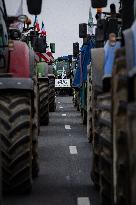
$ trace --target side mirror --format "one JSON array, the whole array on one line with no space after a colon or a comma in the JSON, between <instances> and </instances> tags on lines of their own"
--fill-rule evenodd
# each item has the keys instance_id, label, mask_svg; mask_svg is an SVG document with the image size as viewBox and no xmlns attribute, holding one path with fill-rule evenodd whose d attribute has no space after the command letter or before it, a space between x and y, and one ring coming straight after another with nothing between
<instances>
[{"instance_id":1,"label":"side mirror","mask_svg":"<svg viewBox=\"0 0 136 205\"><path fill-rule=\"evenodd\" d=\"M29 13L32 15L39 15L41 13L42 1L43 0L27 0L27 4Z\"/></svg>"},{"instance_id":2,"label":"side mirror","mask_svg":"<svg viewBox=\"0 0 136 205\"><path fill-rule=\"evenodd\" d=\"M85 45L89 44L88 43L91 38L90 33L89 35L88 33L86 38L83 38L83 44Z\"/></svg>"},{"instance_id":3,"label":"side mirror","mask_svg":"<svg viewBox=\"0 0 136 205\"><path fill-rule=\"evenodd\" d=\"M75 43L73 43L73 57L76 58L79 53L79 43L77 42Z\"/></svg>"},{"instance_id":4,"label":"side mirror","mask_svg":"<svg viewBox=\"0 0 136 205\"><path fill-rule=\"evenodd\" d=\"M107 0L91 0L92 7L95 8L102 8L107 6Z\"/></svg>"},{"instance_id":5,"label":"side mirror","mask_svg":"<svg viewBox=\"0 0 136 205\"><path fill-rule=\"evenodd\" d=\"M86 38L87 36L87 24L85 23L81 23L83 24L79 24L79 38Z\"/></svg>"},{"instance_id":6,"label":"side mirror","mask_svg":"<svg viewBox=\"0 0 136 205\"><path fill-rule=\"evenodd\" d=\"M55 43L50 43L50 48L52 53L55 53Z\"/></svg>"}]
</instances>

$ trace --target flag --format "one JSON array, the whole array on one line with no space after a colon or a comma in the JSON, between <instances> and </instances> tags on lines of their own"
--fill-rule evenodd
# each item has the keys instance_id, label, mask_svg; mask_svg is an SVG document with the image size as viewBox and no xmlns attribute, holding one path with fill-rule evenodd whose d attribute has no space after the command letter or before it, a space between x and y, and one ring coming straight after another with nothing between
<instances>
[{"instance_id":1,"label":"flag","mask_svg":"<svg viewBox=\"0 0 136 205\"><path fill-rule=\"evenodd\" d=\"M37 16L35 16L35 20L34 24L35 30L39 32L40 30L40 28Z\"/></svg>"},{"instance_id":2,"label":"flag","mask_svg":"<svg viewBox=\"0 0 136 205\"><path fill-rule=\"evenodd\" d=\"M44 23L42 22L41 34L42 36L46 36L46 32Z\"/></svg>"}]
</instances>

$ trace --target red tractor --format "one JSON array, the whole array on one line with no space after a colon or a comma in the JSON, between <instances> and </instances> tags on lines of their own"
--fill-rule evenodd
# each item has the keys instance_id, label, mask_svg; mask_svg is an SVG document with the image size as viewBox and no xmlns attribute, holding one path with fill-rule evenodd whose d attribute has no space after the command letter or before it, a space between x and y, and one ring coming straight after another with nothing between
<instances>
[{"instance_id":1,"label":"red tractor","mask_svg":"<svg viewBox=\"0 0 136 205\"><path fill-rule=\"evenodd\" d=\"M2 157L1 155L2 163L2 172L3 190L7 192L15 191L16 192L26 192L31 190L32 186L32 178L37 176L39 168L38 167L38 154L37 150L38 136L38 108L37 85L35 67L35 55L33 51L29 49L26 43L19 41L20 40L9 41L9 37L7 22L11 24L13 18L7 16L5 4L3 0L1 0L0 5L1 9L0 14L0 70L0 129L1 143ZM28 1L28 8L31 14L35 14L36 15L40 13L41 5L41 1Z\"/></svg>"}]
</instances>

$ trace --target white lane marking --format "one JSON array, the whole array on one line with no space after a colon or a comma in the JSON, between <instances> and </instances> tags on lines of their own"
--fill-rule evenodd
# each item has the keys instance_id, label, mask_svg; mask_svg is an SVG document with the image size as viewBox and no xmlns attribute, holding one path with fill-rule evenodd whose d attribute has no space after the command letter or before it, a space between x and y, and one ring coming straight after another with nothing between
<instances>
[{"instance_id":1,"label":"white lane marking","mask_svg":"<svg viewBox=\"0 0 136 205\"><path fill-rule=\"evenodd\" d=\"M70 130L71 129L70 125L65 125L65 129Z\"/></svg>"},{"instance_id":2,"label":"white lane marking","mask_svg":"<svg viewBox=\"0 0 136 205\"><path fill-rule=\"evenodd\" d=\"M78 154L76 146L69 146L70 154L74 154L72 155L77 154Z\"/></svg>"},{"instance_id":3,"label":"white lane marking","mask_svg":"<svg viewBox=\"0 0 136 205\"><path fill-rule=\"evenodd\" d=\"M60 106L60 110L61 109L64 107Z\"/></svg>"},{"instance_id":4,"label":"white lane marking","mask_svg":"<svg viewBox=\"0 0 136 205\"><path fill-rule=\"evenodd\" d=\"M88 197L78 197L77 200L77 205L90 205L90 201Z\"/></svg>"},{"instance_id":5,"label":"white lane marking","mask_svg":"<svg viewBox=\"0 0 136 205\"><path fill-rule=\"evenodd\" d=\"M63 114L61 115L65 117L66 115L67 114Z\"/></svg>"}]
</instances>

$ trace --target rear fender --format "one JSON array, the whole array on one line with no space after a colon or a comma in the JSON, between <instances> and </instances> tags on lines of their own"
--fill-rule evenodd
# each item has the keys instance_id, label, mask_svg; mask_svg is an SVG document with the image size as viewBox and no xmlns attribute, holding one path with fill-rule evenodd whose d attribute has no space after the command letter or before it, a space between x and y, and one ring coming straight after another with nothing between
<instances>
[{"instance_id":1,"label":"rear fender","mask_svg":"<svg viewBox=\"0 0 136 205\"><path fill-rule=\"evenodd\" d=\"M34 88L34 84L32 79L28 78L13 78L3 77L1 78L0 79L0 92L7 91L16 91L20 90L20 92L23 91L28 91L33 93Z\"/></svg>"},{"instance_id":2,"label":"rear fender","mask_svg":"<svg viewBox=\"0 0 136 205\"><path fill-rule=\"evenodd\" d=\"M49 85L49 78L47 77L42 77L38 78L38 80L39 84L41 82L48 82Z\"/></svg>"},{"instance_id":3,"label":"rear fender","mask_svg":"<svg viewBox=\"0 0 136 205\"><path fill-rule=\"evenodd\" d=\"M54 78L55 80L55 75L53 74L48 74L48 78Z\"/></svg>"}]
</instances>

